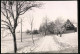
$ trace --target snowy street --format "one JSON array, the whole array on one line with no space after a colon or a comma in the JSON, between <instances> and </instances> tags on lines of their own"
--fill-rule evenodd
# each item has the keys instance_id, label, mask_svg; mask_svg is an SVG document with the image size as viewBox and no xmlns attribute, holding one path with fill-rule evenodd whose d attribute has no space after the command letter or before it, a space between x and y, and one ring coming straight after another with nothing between
<instances>
[{"instance_id":1,"label":"snowy street","mask_svg":"<svg viewBox=\"0 0 80 54\"><path fill-rule=\"evenodd\" d=\"M65 52L65 53L72 53L73 52L73 53L77 53L78 52L78 36L77 36L77 33L70 33L68 37L68 34L63 34L63 36L61 37L55 35L48 35L48 36L46 36L40 39L40 40L38 40L38 42L37 41L34 47L32 47L33 49L32 51L27 51L27 48L24 48L24 50L22 50L25 53L27 52L51 52L54 53L54 52L59 53L59 52L62 53L62 52ZM72 36L70 36L71 34ZM73 36L73 37L72 37ZM66 52L65 51L66 51Z\"/></svg>"},{"instance_id":2,"label":"snowy street","mask_svg":"<svg viewBox=\"0 0 80 54\"><path fill-rule=\"evenodd\" d=\"M65 52L66 49L66 53L71 52L78 52L78 37L77 32L75 33L63 34L61 38L58 34L58 36L56 35L48 35L44 37L45 36L36 36L38 35L34 36L35 44L35 45L32 44L32 40L30 36L23 36L23 42L20 42L19 35L17 38L17 43L18 51L16 52L20 53L24 52L22 53L33 52L50 52L54 53L54 52L58 53L61 52ZM1 51L2 53L9 52L7 53L11 52L9 53L13 52L13 42L12 38L11 41L8 39L6 39L4 38L1 43ZM11 37L10 35L9 39ZM8 38L7 36L6 38ZM23 33L23 35L24 35L24 34ZM28 39L27 40L27 38L28 38ZM6 42L6 40L7 40L7 41Z\"/></svg>"},{"instance_id":3,"label":"snowy street","mask_svg":"<svg viewBox=\"0 0 80 54\"><path fill-rule=\"evenodd\" d=\"M54 51L59 50L59 45L57 44L56 43L53 38L52 36L45 36L41 44L39 44L39 46L33 51L37 51L35 52L40 51L45 51L43 52L50 51Z\"/></svg>"}]
</instances>

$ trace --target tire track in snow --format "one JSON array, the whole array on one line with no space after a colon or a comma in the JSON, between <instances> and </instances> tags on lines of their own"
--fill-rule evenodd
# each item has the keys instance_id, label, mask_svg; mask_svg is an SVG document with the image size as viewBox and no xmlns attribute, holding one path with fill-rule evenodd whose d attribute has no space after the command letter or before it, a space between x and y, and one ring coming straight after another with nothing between
<instances>
[{"instance_id":1,"label":"tire track in snow","mask_svg":"<svg viewBox=\"0 0 80 54\"><path fill-rule=\"evenodd\" d=\"M43 40L42 44L40 40L39 43L40 41L40 44L37 48L32 51L34 52L42 52L51 51L55 51L59 50L59 45L54 42L56 41L54 41L52 36L46 36L41 40Z\"/></svg>"}]
</instances>

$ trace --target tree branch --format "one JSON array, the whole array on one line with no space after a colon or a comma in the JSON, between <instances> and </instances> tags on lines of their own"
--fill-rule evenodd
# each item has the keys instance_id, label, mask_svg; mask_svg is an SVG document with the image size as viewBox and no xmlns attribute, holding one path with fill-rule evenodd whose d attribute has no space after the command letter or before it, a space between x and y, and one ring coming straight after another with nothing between
<instances>
[{"instance_id":1,"label":"tree branch","mask_svg":"<svg viewBox=\"0 0 80 54\"><path fill-rule=\"evenodd\" d=\"M18 7L19 5L18 9L21 9L23 6L24 2L22 2L22 5L19 1Z\"/></svg>"},{"instance_id":2,"label":"tree branch","mask_svg":"<svg viewBox=\"0 0 80 54\"><path fill-rule=\"evenodd\" d=\"M11 27L11 26L7 21L1 20L3 22L7 24L6 26L8 27L4 28L6 27L0 27L3 28L8 29L12 32L13 27Z\"/></svg>"},{"instance_id":3,"label":"tree branch","mask_svg":"<svg viewBox=\"0 0 80 54\"><path fill-rule=\"evenodd\" d=\"M4 25L8 27L9 27L9 25L3 24L0 25Z\"/></svg>"},{"instance_id":4,"label":"tree branch","mask_svg":"<svg viewBox=\"0 0 80 54\"><path fill-rule=\"evenodd\" d=\"M7 27L0 27L4 29L10 29Z\"/></svg>"},{"instance_id":5,"label":"tree branch","mask_svg":"<svg viewBox=\"0 0 80 54\"><path fill-rule=\"evenodd\" d=\"M5 21L1 20L4 22L5 22L12 27L8 14L7 10L8 11L11 12L7 9L6 8L7 5L6 4L2 7L0 8L2 8L5 10L6 14L5 18L6 16L6 18L9 22L9 23ZM3 8L3 7L4 7L5 8Z\"/></svg>"},{"instance_id":6,"label":"tree branch","mask_svg":"<svg viewBox=\"0 0 80 54\"><path fill-rule=\"evenodd\" d=\"M24 10L20 11L19 14L22 15L28 10L32 8L32 7L36 7L38 5L34 5L24 8Z\"/></svg>"},{"instance_id":7,"label":"tree branch","mask_svg":"<svg viewBox=\"0 0 80 54\"><path fill-rule=\"evenodd\" d=\"M3 22L8 24L8 25L10 24L6 21L4 20L0 20Z\"/></svg>"},{"instance_id":8,"label":"tree branch","mask_svg":"<svg viewBox=\"0 0 80 54\"><path fill-rule=\"evenodd\" d=\"M12 10L11 14L14 22L14 14L12 9L12 5L11 8L11 12Z\"/></svg>"},{"instance_id":9,"label":"tree branch","mask_svg":"<svg viewBox=\"0 0 80 54\"><path fill-rule=\"evenodd\" d=\"M6 17L6 14L5 16L4 12L1 11L4 16Z\"/></svg>"},{"instance_id":10,"label":"tree branch","mask_svg":"<svg viewBox=\"0 0 80 54\"><path fill-rule=\"evenodd\" d=\"M14 21L14 15L12 10L12 12L8 9L1 7L1 8L5 10L6 14L10 13L10 17L11 15ZM6 18L10 18L7 14L7 16L3 14ZM8 7L10 7L9 5ZM1 10L1 12L2 12L2 11Z\"/></svg>"}]
</instances>

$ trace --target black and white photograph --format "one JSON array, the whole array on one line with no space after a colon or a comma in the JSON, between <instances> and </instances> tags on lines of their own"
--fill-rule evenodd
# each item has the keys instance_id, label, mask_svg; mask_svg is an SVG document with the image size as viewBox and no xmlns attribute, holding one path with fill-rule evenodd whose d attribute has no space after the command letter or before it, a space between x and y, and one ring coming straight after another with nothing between
<instances>
[{"instance_id":1,"label":"black and white photograph","mask_svg":"<svg viewBox=\"0 0 80 54\"><path fill-rule=\"evenodd\" d=\"M1 53L78 53L78 6L77 1L13 1L9 0L9 1L4 0L6 1L1 1Z\"/></svg>"}]
</instances>

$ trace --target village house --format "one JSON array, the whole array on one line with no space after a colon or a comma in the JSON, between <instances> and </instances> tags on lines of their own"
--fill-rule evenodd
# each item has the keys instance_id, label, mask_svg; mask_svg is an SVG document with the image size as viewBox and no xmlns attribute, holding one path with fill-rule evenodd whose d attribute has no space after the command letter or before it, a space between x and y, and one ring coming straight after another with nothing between
<instances>
[{"instance_id":1,"label":"village house","mask_svg":"<svg viewBox=\"0 0 80 54\"><path fill-rule=\"evenodd\" d=\"M69 19L64 23L65 24L61 27L65 27L65 31L66 30L65 32L73 32L75 31L76 33L77 29L77 24L73 24Z\"/></svg>"}]
</instances>

